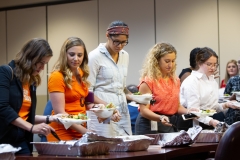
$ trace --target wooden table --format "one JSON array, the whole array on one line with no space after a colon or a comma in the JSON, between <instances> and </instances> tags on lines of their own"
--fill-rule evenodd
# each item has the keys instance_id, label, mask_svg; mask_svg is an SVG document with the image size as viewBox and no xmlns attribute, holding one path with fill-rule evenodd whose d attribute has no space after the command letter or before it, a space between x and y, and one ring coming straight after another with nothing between
<instances>
[{"instance_id":1,"label":"wooden table","mask_svg":"<svg viewBox=\"0 0 240 160\"><path fill-rule=\"evenodd\" d=\"M113 160L117 159L122 160L150 160L154 159L163 160L167 160L176 158L179 159L187 159L185 158L190 157L193 155L205 153L211 151L216 151L218 143L196 143L189 146L184 147L168 148L161 148L160 146L156 145L150 145L147 151L129 152L110 152L109 155L88 156L78 157L55 156L34 154L33 156L18 156L17 155L16 160L61 160L65 159L74 160L104 160ZM184 157L181 156L186 156Z\"/></svg>"}]
</instances>

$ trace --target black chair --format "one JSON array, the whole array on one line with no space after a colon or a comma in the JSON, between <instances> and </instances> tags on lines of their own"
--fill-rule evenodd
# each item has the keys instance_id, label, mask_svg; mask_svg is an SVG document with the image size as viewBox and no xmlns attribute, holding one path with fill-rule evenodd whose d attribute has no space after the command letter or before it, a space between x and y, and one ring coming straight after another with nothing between
<instances>
[{"instance_id":1,"label":"black chair","mask_svg":"<svg viewBox=\"0 0 240 160\"><path fill-rule=\"evenodd\" d=\"M239 158L239 153L240 143L240 122L235 122L235 123L231 125L231 126L224 134L218 145L215 155L215 160L235 160Z\"/></svg>"}]
</instances>

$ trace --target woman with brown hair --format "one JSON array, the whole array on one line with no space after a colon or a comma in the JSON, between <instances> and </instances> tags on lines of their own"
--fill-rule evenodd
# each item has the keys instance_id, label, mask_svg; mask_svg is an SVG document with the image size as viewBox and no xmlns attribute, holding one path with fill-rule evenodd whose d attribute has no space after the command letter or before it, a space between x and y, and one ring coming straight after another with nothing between
<instances>
[{"instance_id":1,"label":"woman with brown hair","mask_svg":"<svg viewBox=\"0 0 240 160\"><path fill-rule=\"evenodd\" d=\"M196 61L198 68L196 71L192 71L191 75L186 78L181 85L180 97L181 103L184 107L189 108L195 108L203 110L216 110L217 113L211 117L207 116L203 116L194 121L194 124L198 124L199 121L201 126L208 128L209 125L215 127L219 122L224 120L224 116L222 111L230 107L235 109L236 107L230 102L223 103L219 104L218 101L218 90L219 88L217 83L214 78L214 73L217 69L219 65L218 62L218 56L211 48L205 47L199 50L196 57Z\"/></svg>"},{"instance_id":2,"label":"woman with brown hair","mask_svg":"<svg viewBox=\"0 0 240 160\"><path fill-rule=\"evenodd\" d=\"M57 120L53 117L49 117L45 116L35 115L36 107L36 88L41 84L41 78L39 74L44 68L49 61L53 54L51 49L47 41L43 39L39 38L34 38L27 42L22 48L20 52L16 55L15 59L11 61L8 65L4 65L0 66L0 75L1 79L0 84L0 92L3 93L0 97L0 144L10 144L16 147L21 147L21 150L15 154L32 154L33 145L29 143L33 141L33 134L41 134L48 135L53 128L47 125L46 123Z\"/></svg>"}]
</instances>

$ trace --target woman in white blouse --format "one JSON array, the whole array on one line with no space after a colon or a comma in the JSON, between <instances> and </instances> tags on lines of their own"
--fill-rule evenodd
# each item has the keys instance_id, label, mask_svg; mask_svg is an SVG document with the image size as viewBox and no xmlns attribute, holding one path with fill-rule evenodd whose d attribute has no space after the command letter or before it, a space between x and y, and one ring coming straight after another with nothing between
<instances>
[{"instance_id":1,"label":"woman in white blouse","mask_svg":"<svg viewBox=\"0 0 240 160\"><path fill-rule=\"evenodd\" d=\"M191 75L186 78L181 85L180 92L180 103L185 107L190 108L192 107L197 108L202 110L213 109L217 111L218 112L220 112L230 107L232 108L236 108L237 107L233 106L231 102L218 104L218 85L214 78L214 73L218 67L218 57L216 53L211 49L206 47L199 49L197 56L196 57L196 61L198 68L196 71L192 71ZM200 122L204 123L205 125L209 125L215 127L219 122L219 120L206 116L204 116L197 119ZM195 121L194 120L195 124L199 122Z\"/></svg>"}]
</instances>

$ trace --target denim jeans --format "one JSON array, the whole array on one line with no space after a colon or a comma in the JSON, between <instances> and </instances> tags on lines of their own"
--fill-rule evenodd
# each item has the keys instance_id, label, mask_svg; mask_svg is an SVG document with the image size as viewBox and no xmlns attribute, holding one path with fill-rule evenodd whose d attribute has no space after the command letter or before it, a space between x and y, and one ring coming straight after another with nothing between
<instances>
[{"instance_id":1,"label":"denim jeans","mask_svg":"<svg viewBox=\"0 0 240 160\"><path fill-rule=\"evenodd\" d=\"M18 128L17 131L17 133L11 133L14 134L16 138L15 141L10 141L9 144L10 144L14 147L19 148L17 147L21 147L21 150L20 150L14 154L18 155L22 154L27 155L31 155L30 149L29 148L29 144L30 146L29 142L26 141L25 136L25 130L24 130L20 128Z\"/></svg>"}]
</instances>

